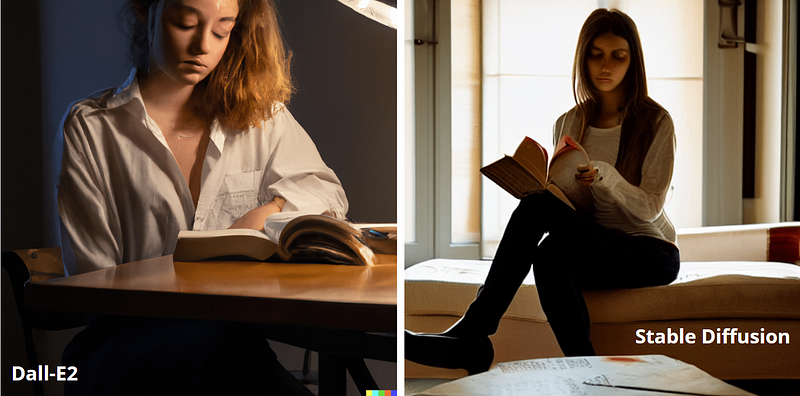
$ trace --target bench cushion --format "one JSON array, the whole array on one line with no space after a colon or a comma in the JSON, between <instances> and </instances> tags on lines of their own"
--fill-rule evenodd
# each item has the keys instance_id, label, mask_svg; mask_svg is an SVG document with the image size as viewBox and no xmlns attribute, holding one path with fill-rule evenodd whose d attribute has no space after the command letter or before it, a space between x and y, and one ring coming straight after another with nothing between
<instances>
[{"instance_id":1,"label":"bench cushion","mask_svg":"<svg viewBox=\"0 0 800 396\"><path fill-rule=\"evenodd\" d=\"M602 323L692 319L747 318L800 319L800 267L792 264L772 262L727 261L723 262L682 262L678 279L670 285L637 289L586 291L586 300L593 322ZM475 296L487 273L490 265L489 261L434 259L412 266L405 271L405 308L407 316L422 315L461 316ZM528 321L546 322L546 318L538 302L533 276L530 272L504 317Z\"/></svg>"},{"instance_id":2,"label":"bench cushion","mask_svg":"<svg viewBox=\"0 0 800 396\"><path fill-rule=\"evenodd\" d=\"M480 286L484 283L491 261L469 260L435 259L416 264L405 270L405 316L414 315L427 316L440 315L461 317L466 310L469 304L475 297ZM547 323L546 317L539 304L532 273L529 273L505 315L506 317L538 322ZM528 303L535 300L535 304Z\"/></svg>"}]
</instances>

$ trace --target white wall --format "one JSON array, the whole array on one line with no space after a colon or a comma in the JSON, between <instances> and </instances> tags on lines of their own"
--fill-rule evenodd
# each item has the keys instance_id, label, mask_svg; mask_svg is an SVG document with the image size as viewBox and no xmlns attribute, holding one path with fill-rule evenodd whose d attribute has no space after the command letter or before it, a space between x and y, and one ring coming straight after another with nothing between
<instances>
[{"instance_id":1,"label":"white wall","mask_svg":"<svg viewBox=\"0 0 800 396\"><path fill-rule=\"evenodd\" d=\"M587 16L598 7L598 2L589 0L566 2L519 0L484 1L484 94L483 165L488 164L513 151L525 135L552 149L552 126L558 116L575 105L571 84L571 74L575 48L580 29ZM602 2L601 6L617 8L629 15L636 23L642 43L647 74L649 95L669 111L675 124L677 148L671 193L664 207L675 227L697 227L703 225L703 168L704 132L703 127L704 51L704 4L695 0L687 0L666 2L653 0L619 0ZM483 256L492 256L507 221L518 201L490 182L483 182Z\"/></svg>"},{"instance_id":2,"label":"white wall","mask_svg":"<svg viewBox=\"0 0 800 396\"><path fill-rule=\"evenodd\" d=\"M705 0L705 31L710 33L705 36L704 89L704 138L703 201L695 203L703 208L703 225L708 226L713 225L740 224L742 220L742 192L743 120L741 115L743 110L744 47L722 49L718 48L719 8L718 0Z\"/></svg>"}]
</instances>

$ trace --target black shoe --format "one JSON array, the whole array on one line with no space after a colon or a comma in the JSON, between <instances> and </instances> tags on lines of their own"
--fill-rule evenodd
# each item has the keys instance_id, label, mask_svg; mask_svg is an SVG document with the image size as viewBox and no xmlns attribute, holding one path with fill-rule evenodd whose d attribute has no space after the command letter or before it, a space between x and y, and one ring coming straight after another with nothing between
<instances>
[{"instance_id":1,"label":"black shoe","mask_svg":"<svg viewBox=\"0 0 800 396\"><path fill-rule=\"evenodd\" d=\"M431 366L454 369L466 369L470 375L476 374L487 371L490 367L494 356L493 346L488 336L462 337L454 337L438 334L421 334L405 330L405 358L416 363Z\"/></svg>"}]
</instances>

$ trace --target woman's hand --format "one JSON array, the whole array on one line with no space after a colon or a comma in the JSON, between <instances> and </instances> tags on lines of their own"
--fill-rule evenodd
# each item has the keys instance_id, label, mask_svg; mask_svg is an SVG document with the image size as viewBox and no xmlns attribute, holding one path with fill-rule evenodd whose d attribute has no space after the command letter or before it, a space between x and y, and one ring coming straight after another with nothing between
<instances>
[{"instance_id":1,"label":"woman's hand","mask_svg":"<svg viewBox=\"0 0 800 396\"><path fill-rule=\"evenodd\" d=\"M591 162L585 165L578 165L577 172L575 176L579 184L585 186L589 186L593 183L595 175L598 173L598 169L594 167Z\"/></svg>"},{"instance_id":2,"label":"woman's hand","mask_svg":"<svg viewBox=\"0 0 800 396\"><path fill-rule=\"evenodd\" d=\"M281 212L285 200L276 196L274 200L264 205L258 207L248 212L240 218L229 227L230 229L241 228L246 228L258 230L263 230L266 219L272 214Z\"/></svg>"}]
</instances>

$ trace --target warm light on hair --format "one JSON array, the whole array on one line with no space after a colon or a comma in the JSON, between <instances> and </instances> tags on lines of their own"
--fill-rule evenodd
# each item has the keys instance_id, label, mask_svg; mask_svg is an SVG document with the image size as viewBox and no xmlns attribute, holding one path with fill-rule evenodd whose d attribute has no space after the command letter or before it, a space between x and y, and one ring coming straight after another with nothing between
<instances>
[{"instance_id":1,"label":"warm light on hair","mask_svg":"<svg viewBox=\"0 0 800 396\"><path fill-rule=\"evenodd\" d=\"M271 118L274 104L288 102L294 90L291 80L289 64L291 56L286 53L273 0L239 0L240 11L225 54L216 69L211 73L205 93L205 103L207 112L215 114L224 128L238 130L256 125Z\"/></svg>"},{"instance_id":2,"label":"warm light on hair","mask_svg":"<svg viewBox=\"0 0 800 396\"><path fill-rule=\"evenodd\" d=\"M201 112L211 120L216 119L227 132L240 131L259 124L271 118L276 104L288 102L294 90L290 74L290 56L285 49L275 5L272 0L239 0L239 13L225 53L216 68L201 84L206 85ZM147 70L150 52L146 22L149 7L159 0L129 0L129 7L136 18L132 21L130 57L138 70Z\"/></svg>"}]
</instances>

